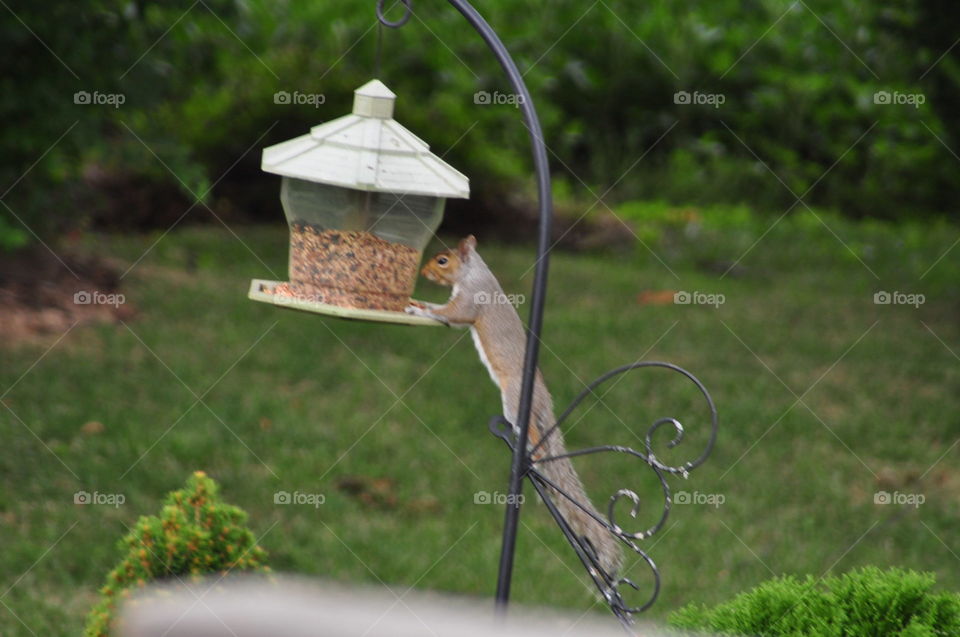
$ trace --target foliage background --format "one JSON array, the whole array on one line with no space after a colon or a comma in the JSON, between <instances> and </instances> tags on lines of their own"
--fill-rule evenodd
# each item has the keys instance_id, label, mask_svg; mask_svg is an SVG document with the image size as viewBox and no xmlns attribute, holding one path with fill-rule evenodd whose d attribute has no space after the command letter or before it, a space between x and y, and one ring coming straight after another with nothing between
<instances>
[{"instance_id":1,"label":"foliage background","mask_svg":"<svg viewBox=\"0 0 960 637\"><path fill-rule=\"evenodd\" d=\"M806 204L836 209L846 215L891 218L956 214L960 180L956 180L960 67L953 52L960 15L947 0L876 3L825 0L586 2L532 0L522 8L505 0L488 0L479 6L513 52L536 100L551 150L560 207L584 208L571 192L609 193L605 201L657 198L674 203L747 203L774 214ZM276 194L258 168L260 149L348 111L353 89L374 73L377 31L372 0L329 2L242 0L148 1L94 0L80 4L58 0L46 3L11 2L0 21L6 51L0 91L0 184L4 184L2 242L22 243L28 236L101 222L113 227L170 226L188 204L201 200L185 219L246 216L277 219ZM475 104L476 91L510 92L496 63L458 13L443 2L422 0L406 28L385 32L382 77L399 95L398 118L474 179L474 213L499 220L527 207L528 142L515 106ZM76 91L123 94L122 106L74 104ZM277 91L324 95L320 107L275 104ZM676 104L676 91L723 94L722 106ZM873 103L877 90L923 96L923 105ZM46 187L17 187L25 170Z\"/></svg>"}]
</instances>

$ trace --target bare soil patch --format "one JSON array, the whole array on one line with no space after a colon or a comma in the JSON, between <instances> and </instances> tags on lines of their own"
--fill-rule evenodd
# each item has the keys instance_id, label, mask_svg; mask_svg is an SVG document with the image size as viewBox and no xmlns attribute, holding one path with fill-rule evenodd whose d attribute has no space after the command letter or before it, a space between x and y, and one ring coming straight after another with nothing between
<instances>
[{"instance_id":1,"label":"bare soil patch","mask_svg":"<svg viewBox=\"0 0 960 637\"><path fill-rule=\"evenodd\" d=\"M0 344L7 345L51 334L60 334L76 323L105 322L117 322L131 317L134 311L120 291L120 278L117 269L96 257L61 254L56 256L42 246L34 246L11 254L0 254Z\"/></svg>"}]
</instances>

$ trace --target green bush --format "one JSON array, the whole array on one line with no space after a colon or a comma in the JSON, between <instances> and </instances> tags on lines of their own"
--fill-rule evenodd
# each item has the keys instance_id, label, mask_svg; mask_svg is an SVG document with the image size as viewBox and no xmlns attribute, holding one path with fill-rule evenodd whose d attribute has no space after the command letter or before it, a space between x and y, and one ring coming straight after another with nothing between
<instances>
[{"instance_id":1,"label":"green bush","mask_svg":"<svg viewBox=\"0 0 960 637\"><path fill-rule=\"evenodd\" d=\"M676 628L730 635L835 637L850 636L864 637L875 636L928 637L960 634L960 594L933 592L934 575L899 569L883 571L875 567L867 567L844 575L816 580L808 575L803 581L790 576L772 579L730 601L711 608L700 605L689 605L670 615L668 622Z\"/></svg>"},{"instance_id":2,"label":"green bush","mask_svg":"<svg viewBox=\"0 0 960 637\"><path fill-rule=\"evenodd\" d=\"M29 234L21 227L16 226L12 221L0 216L0 252L10 251L28 244Z\"/></svg>"},{"instance_id":3,"label":"green bush","mask_svg":"<svg viewBox=\"0 0 960 637\"><path fill-rule=\"evenodd\" d=\"M809 189L804 201L849 215L904 218L921 213L956 214L960 190L954 164L960 133L952 115L960 98L960 69L949 54L960 17L945 1L884 3L772 0L633 3L617 0L587 6L581 2L532 0L519 11L516 2L489 0L479 7L510 48L536 100L557 178L585 193L584 183L597 194L616 184L610 200L660 198L683 203L748 202L778 214ZM192 198L202 196L228 168L235 170L211 195L224 198L223 208L277 214L276 190L259 180L259 150L348 111L354 89L373 75L376 34L373 0L311 1L209 0L205 3L105 0L82 3L53 0L20 6L0 27L10 58L19 61L0 80L0 119L18 124L0 131L0 187L4 202L38 235L81 224L96 205L77 197L104 176L153 179ZM512 93L494 59L458 13L444 3L420 3L407 27L384 32L382 77L398 94L397 117L473 179L474 190L493 214L511 215L510 207L495 205L529 183L529 142L515 105L474 103L476 91ZM274 103L277 91L325 95L321 107ZM123 94L121 106L73 103L77 91ZM924 104L877 104L875 92L923 95ZM676 93L722 94L723 104L677 103ZM127 206L114 215L147 215L146 206Z\"/></svg>"},{"instance_id":4,"label":"green bush","mask_svg":"<svg viewBox=\"0 0 960 637\"><path fill-rule=\"evenodd\" d=\"M184 489L170 493L159 516L144 516L139 519L132 532L122 539L118 546L125 554L122 560L107 576L106 584L100 589L101 599L89 614L85 632L86 637L101 637L108 634L117 602L129 596L132 590L144 586L152 580L168 577L198 577L204 574L246 570L265 571L266 552L256 544L254 535L245 525L247 514L237 507L221 502L216 483L199 470L188 481Z\"/></svg>"}]
</instances>

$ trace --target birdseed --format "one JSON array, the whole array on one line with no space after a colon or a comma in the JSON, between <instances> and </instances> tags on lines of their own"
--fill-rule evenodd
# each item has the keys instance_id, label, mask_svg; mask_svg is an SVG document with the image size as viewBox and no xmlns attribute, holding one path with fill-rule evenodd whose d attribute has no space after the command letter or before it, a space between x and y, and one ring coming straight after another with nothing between
<instances>
[{"instance_id":1,"label":"birdseed","mask_svg":"<svg viewBox=\"0 0 960 637\"><path fill-rule=\"evenodd\" d=\"M303 222L294 222L290 227L289 283L281 283L274 288L274 293L310 301L352 308L401 311L406 307L415 286L420 256L419 251L406 245L390 242L368 232L354 231L324 230Z\"/></svg>"}]
</instances>

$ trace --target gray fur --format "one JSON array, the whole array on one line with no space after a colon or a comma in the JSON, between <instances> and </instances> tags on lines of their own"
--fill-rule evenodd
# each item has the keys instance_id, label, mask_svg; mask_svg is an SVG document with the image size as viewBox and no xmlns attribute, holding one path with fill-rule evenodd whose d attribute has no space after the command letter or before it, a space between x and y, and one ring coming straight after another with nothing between
<instances>
[{"instance_id":1,"label":"gray fur","mask_svg":"<svg viewBox=\"0 0 960 637\"><path fill-rule=\"evenodd\" d=\"M516 309L508 302L500 284L478 253L468 243L449 302L442 306L430 305L425 308L410 306L408 312L437 319L453 327L470 327L480 357L501 393L503 414L515 428L519 411L521 384L527 333ZM549 492L555 504L578 536L586 536L596 551L600 567L611 577L616 578L622 565L622 552L617 539L611 532L574 503L551 488ZM536 463L534 467L599 519L605 519L592 505L570 460L564 459ZM530 424L532 445L556 424L552 401L541 373L538 369L536 373ZM537 452L534 460L567 453L559 428L553 431Z\"/></svg>"}]
</instances>

